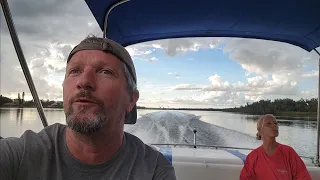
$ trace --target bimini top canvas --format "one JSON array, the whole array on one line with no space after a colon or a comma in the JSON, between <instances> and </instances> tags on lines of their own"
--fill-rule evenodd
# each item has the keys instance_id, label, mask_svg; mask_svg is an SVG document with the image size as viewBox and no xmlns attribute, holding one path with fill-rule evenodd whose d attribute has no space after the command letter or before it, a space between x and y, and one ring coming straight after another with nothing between
<instances>
[{"instance_id":1,"label":"bimini top canvas","mask_svg":"<svg viewBox=\"0 0 320 180\"><path fill-rule=\"evenodd\" d=\"M263 1L249 0L130 0L112 9L109 15L107 23L107 37L116 41L126 46L146 41L161 39L187 37L232 37L253 38L279 41L289 43L300 47L308 51L312 50L320 45L320 0L267 0ZM102 30L104 26L105 15L112 5L120 1L112 0L85 0L87 4Z\"/></svg>"}]
</instances>

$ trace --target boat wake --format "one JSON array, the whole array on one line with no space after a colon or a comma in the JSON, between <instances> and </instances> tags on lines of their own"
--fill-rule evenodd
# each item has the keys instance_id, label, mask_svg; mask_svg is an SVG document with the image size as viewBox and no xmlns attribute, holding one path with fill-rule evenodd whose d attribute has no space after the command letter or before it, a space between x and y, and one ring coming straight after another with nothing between
<instances>
[{"instance_id":1,"label":"boat wake","mask_svg":"<svg viewBox=\"0 0 320 180\"><path fill-rule=\"evenodd\" d=\"M125 125L125 131L130 133L140 138L143 142L148 144L155 143L170 143L189 144L193 144L194 136L193 130L196 129L197 131L197 144L208 145L233 146L241 147L254 148L261 144L253 137L249 135L232 130L212 124L205 122L201 121L201 117L193 114L189 114L181 112L175 111L160 111L156 112L150 113L144 115L138 119L136 125Z\"/></svg>"}]
</instances>

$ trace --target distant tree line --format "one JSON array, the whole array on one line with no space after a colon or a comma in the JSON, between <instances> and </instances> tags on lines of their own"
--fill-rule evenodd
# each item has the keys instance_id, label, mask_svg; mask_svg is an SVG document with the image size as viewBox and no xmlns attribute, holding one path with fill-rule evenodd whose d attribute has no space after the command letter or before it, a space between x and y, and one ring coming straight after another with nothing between
<instances>
[{"instance_id":1,"label":"distant tree line","mask_svg":"<svg viewBox=\"0 0 320 180\"><path fill-rule=\"evenodd\" d=\"M0 107L7 103L13 102L11 101L13 100L4 96L0 95Z\"/></svg>"},{"instance_id":2,"label":"distant tree line","mask_svg":"<svg viewBox=\"0 0 320 180\"><path fill-rule=\"evenodd\" d=\"M11 107L35 107L35 104L33 100L27 101L24 100L24 91L22 94L22 98L20 97L20 93L18 93L18 98L16 99L11 99L7 97L0 95L0 107L8 106ZM53 108L63 108L63 102L61 101L43 100L40 100L43 107L48 108L52 107Z\"/></svg>"},{"instance_id":3,"label":"distant tree line","mask_svg":"<svg viewBox=\"0 0 320 180\"><path fill-rule=\"evenodd\" d=\"M308 99L301 99L297 101L292 100L294 99L284 98L286 99L276 99L272 101L270 100L261 100L257 102L249 103L248 103L244 106L237 107L224 109L224 111L231 112L238 112L248 114L252 114L254 115L270 113L270 114L281 115L296 112L296 114L302 114L300 115L306 114L304 115L316 114L317 110L317 105L318 101L316 98Z\"/></svg>"},{"instance_id":4,"label":"distant tree line","mask_svg":"<svg viewBox=\"0 0 320 180\"><path fill-rule=\"evenodd\" d=\"M270 100L261 100L257 102L249 103L243 106L238 107L221 109L209 108L166 108L162 107L160 108L138 107L136 108L143 109L154 109L165 110L169 109L174 110L195 110L216 111L235 112L247 114L257 115L270 113L271 114L282 116L290 115L299 116L312 116L316 115L317 111L317 105L318 101L316 98L308 99L301 99L296 101L292 99L286 98L284 99L276 99L272 101ZM11 99L7 97L0 95L0 107L2 107L8 103L14 103L18 106L22 105L22 107L35 107L34 100L28 101L24 101L24 92L21 99L19 93L17 99ZM45 107L63 108L63 101L41 100L42 106Z\"/></svg>"}]
</instances>

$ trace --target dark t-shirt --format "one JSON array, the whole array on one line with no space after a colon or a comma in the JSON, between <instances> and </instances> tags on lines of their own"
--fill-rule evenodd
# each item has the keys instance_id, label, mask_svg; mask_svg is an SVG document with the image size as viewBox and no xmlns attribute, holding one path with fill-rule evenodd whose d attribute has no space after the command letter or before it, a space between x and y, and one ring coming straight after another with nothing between
<instances>
[{"instance_id":1,"label":"dark t-shirt","mask_svg":"<svg viewBox=\"0 0 320 180\"><path fill-rule=\"evenodd\" d=\"M73 157L67 148L65 136L66 126L61 124L55 124L47 127L38 133L28 130L19 138L8 138L0 140L0 179L7 180L32 179L33 180L37 179L46 180L68 179L73 180L106 180L104 179L120 180L176 180L174 169L170 163L161 153L146 145L138 138L128 133L125 133L125 139L124 143L117 153L109 160L103 163L92 165L84 163Z\"/></svg>"}]
</instances>

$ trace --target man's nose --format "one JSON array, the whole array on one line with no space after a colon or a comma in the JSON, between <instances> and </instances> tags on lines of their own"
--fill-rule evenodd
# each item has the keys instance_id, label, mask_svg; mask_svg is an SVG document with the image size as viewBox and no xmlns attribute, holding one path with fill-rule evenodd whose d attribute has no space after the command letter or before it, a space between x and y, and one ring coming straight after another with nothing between
<instances>
[{"instance_id":1,"label":"man's nose","mask_svg":"<svg viewBox=\"0 0 320 180\"><path fill-rule=\"evenodd\" d=\"M95 71L91 69L85 69L81 74L77 81L77 88L79 89L92 90L90 91L95 90L96 86L95 81L96 77L95 76Z\"/></svg>"}]
</instances>

